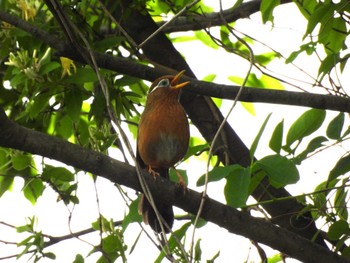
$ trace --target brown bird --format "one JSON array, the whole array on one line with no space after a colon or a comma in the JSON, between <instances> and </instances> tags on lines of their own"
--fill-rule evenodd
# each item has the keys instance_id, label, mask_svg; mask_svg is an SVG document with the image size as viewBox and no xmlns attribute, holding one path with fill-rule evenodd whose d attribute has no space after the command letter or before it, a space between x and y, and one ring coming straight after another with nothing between
<instances>
[{"instance_id":1,"label":"brown bird","mask_svg":"<svg viewBox=\"0 0 350 263\"><path fill-rule=\"evenodd\" d=\"M179 94L181 89L190 82L177 83L185 71L181 71L175 76L164 76L157 79L151 85L147 98L145 108L140 120L138 128L137 147L137 160L141 167L147 167L149 172L154 176L161 176L169 179L169 168L174 168L174 165L182 159L187 152L189 141L189 124L184 110L179 101ZM160 233L162 229L160 225L154 210L145 196L143 194L139 209L142 214L144 222L150 225L155 232ZM174 220L174 215L172 205L166 203L161 200L154 199L155 205L162 219L167 224L163 224L163 228L167 234L172 227ZM184 187L184 182L177 172L180 182Z\"/></svg>"}]
</instances>

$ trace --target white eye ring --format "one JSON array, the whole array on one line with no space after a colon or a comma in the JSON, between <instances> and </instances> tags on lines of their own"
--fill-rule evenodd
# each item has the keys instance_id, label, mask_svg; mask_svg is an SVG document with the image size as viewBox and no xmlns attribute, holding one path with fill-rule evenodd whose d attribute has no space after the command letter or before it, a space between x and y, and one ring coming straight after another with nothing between
<instances>
[{"instance_id":1,"label":"white eye ring","mask_svg":"<svg viewBox=\"0 0 350 263\"><path fill-rule=\"evenodd\" d=\"M160 80L157 86L158 87L165 87L170 85L169 79L163 79L161 80Z\"/></svg>"}]
</instances>

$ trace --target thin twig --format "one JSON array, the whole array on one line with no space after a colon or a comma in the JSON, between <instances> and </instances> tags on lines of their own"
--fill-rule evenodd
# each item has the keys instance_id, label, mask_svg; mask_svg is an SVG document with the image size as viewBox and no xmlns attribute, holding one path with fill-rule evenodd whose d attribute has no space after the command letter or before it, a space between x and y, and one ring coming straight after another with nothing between
<instances>
[{"instance_id":1,"label":"thin twig","mask_svg":"<svg viewBox=\"0 0 350 263\"><path fill-rule=\"evenodd\" d=\"M132 38L124 29L120 24L113 16L108 10L105 6L101 0L99 2L99 3L103 10L107 15L117 26L120 31L131 45L136 51L138 48L137 44L136 43Z\"/></svg>"},{"instance_id":2,"label":"thin twig","mask_svg":"<svg viewBox=\"0 0 350 263\"><path fill-rule=\"evenodd\" d=\"M188 10L193 6L199 2L200 2L200 0L196 0L191 3L187 5L181 10L173 17L167 22L161 26L148 37L140 44L138 45L138 49L140 49L151 39L160 32L166 27L174 21L181 15Z\"/></svg>"}]
</instances>

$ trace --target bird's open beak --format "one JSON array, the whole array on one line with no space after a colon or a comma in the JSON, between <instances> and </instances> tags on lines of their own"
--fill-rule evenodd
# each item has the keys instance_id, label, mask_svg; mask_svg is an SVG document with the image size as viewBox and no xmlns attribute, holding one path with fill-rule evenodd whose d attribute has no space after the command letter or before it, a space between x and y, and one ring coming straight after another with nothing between
<instances>
[{"instance_id":1,"label":"bird's open beak","mask_svg":"<svg viewBox=\"0 0 350 263\"><path fill-rule=\"evenodd\" d=\"M171 87L174 89L180 89L184 87L185 86L191 82L188 81L178 84L179 79L184 75L185 71L186 70L183 70L181 71L172 79L171 83Z\"/></svg>"}]
</instances>

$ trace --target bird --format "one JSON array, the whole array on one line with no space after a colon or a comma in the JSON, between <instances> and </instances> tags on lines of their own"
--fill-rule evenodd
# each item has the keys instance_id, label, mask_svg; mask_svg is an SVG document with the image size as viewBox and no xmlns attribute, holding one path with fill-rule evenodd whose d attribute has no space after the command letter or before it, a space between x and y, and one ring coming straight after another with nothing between
<instances>
[{"instance_id":1,"label":"bird","mask_svg":"<svg viewBox=\"0 0 350 263\"><path fill-rule=\"evenodd\" d=\"M169 169L174 168L179 179L179 183L185 188L186 186L181 176L174 167L185 155L188 149L190 135L189 124L185 111L179 101L180 90L190 82L185 82L179 83L179 79L185 74L185 69L174 76L168 75L157 78L151 85L147 96L144 110L141 115L138 127L136 159L141 168L148 168L148 172L154 177L160 176L169 179ZM163 200L154 199L154 203L161 218L162 227L149 201L143 194L139 206L139 211L142 215L144 223L148 224L157 233L161 233L163 228L164 232L169 234L174 222L174 214L172 205L161 201Z\"/></svg>"}]
</instances>

